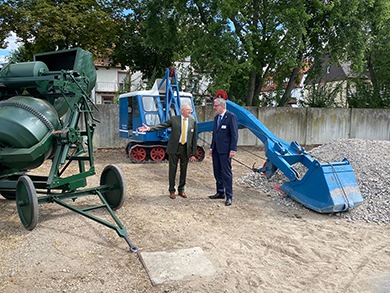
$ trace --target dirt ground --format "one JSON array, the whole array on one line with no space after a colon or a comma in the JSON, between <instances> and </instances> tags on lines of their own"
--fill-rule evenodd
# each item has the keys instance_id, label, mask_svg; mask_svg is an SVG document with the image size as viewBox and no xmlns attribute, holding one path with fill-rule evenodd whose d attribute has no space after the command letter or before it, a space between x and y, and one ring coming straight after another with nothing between
<instances>
[{"instance_id":1,"label":"dirt ground","mask_svg":"<svg viewBox=\"0 0 390 293\"><path fill-rule=\"evenodd\" d=\"M167 251L196 247L201 247L216 269L216 274L208 277L191 276L180 281L153 286L137 253L132 253L124 239L118 236L115 231L55 204L44 204L39 206L39 223L31 233L23 228L18 215L15 202L0 197L0 292L213 292L390 292L390 230L388 225L371 223L354 222L332 215L322 215L306 209L295 209L279 204L263 191L254 190L234 184L233 206L225 207L223 200L211 200L206 197L214 192L215 185L212 173L211 159L207 156L204 161L189 165L187 188L188 199L178 198L173 200L168 197L168 163L131 164L122 150L97 150L95 157L97 175L89 178L89 185L98 185L101 171L107 164L115 164L122 170L127 184L126 202L116 213L128 232L130 240L137 246L140 252ZM263 162L246 151L257 152L256 148L240 148L236 159L251 167L255 161L259 167ZM251 170L233 161L233 172L236 179ZM90 200L82 197L75 202L82 204ZM35 170L45 172L47 165ZM104 216L103 210L96 213Z\"/></svg>"}]
</instances>

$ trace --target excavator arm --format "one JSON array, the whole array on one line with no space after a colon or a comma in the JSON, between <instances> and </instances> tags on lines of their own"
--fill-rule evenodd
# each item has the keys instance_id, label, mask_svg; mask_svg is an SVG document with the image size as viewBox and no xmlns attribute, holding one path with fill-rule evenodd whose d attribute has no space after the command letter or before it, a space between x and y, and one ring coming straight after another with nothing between
<instances>
[{"instance_id":1,"label":"excavator arm","mask_svg":"<svg viewBox=\"0 0 390 293\"><path fill-rule=\"evenodd\" d=\"M265 154L267 158L266 162L262 168L253 170L265 174L268 179L271 178L278 169L287 177L288 181L284 182L280 189L291 197L305 206L320 213L342 212L355 207L360 204L363 200L355 178L353 169L349 161L345 157L341 162L325 163L321 163L311 157L306 150L295 141L288 143L277 137L266 127L251 113L247 110L231 101L227 100L226 103L228 110L234 113L237 117L239 128L247 128L258 138L263 142ZM202 122L198 124L198 133L212 131L212 121ZM306 172L302 178L294 167L295 164L299 164L304 165Z\"/></svg>"}]
</instances>

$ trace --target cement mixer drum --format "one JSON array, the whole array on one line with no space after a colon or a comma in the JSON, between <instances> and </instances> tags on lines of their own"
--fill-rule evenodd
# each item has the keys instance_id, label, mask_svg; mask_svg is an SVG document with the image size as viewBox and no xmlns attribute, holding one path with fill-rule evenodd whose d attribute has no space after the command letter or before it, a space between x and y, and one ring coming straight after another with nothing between
<instances>
[{"instance_id":1,"label":"cement mixer drum","mask_svg":"<svg viewBox=\"0 0 390 293\"><path fill-rule=\"evenodd\" d=\"M39 167L52 153L53 149L53 140L50 134L59 128L60 124L57 112L53 106L48 101L30 96L16 96L0 102L0 166L4 166L13 169L31 169ZM29 149L40 144L32 157L28 160L24 161L16 160L17 156L13 154L20 149Z\"/></svg>"}]
</instances>

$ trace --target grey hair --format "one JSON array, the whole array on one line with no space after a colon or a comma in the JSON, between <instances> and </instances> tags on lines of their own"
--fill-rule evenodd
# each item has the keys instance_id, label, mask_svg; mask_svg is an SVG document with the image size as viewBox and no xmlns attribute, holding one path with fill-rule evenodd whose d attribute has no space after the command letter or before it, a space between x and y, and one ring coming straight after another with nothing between
<instances>
[{"instance_id":1,"label":"grey hair","mask_svg":"<svg viewBox=\"0 0 390 293\"><path fill-rule=\"evenodd\" d=\"M226 100L222 98L217 98L213 101L216 101L218 104L219 105L223 107L224 108L226 108Z\"/></svg>"},{"instance_id":2,"label":"grey hair","mask_svg":"<svg viewBox=\"0 0 390 293\"><path fill-rule=\"evenodd\" d=\"M192 109L191 105L187 103L184 103L180 105L180 110L183 110L184 108L184 106L188 105L191 110L192 110Z\"/></svg>"}]
</instances>

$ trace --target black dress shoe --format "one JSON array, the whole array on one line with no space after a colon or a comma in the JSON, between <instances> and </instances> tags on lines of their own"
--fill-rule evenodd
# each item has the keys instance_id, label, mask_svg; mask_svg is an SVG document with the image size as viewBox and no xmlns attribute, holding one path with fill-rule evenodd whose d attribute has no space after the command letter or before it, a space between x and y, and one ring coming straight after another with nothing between
<instances>
[{"instance_id":1,"label":"black dress shoe","mask_svg":"<svg viewBox=\"0 0 390 293\"><path fill-rule=\"evenodd\" d=\"M211 195L208 197L211 199L223 199L225 198L224 194L220 193L215 193L217 194Z\"/></svg>"},{"instance_id":2,"label":"black dress shoe","mask_svg":"<svg viewBox=\"0 0 390 293\"><path fill-rule=\"evenodd\" d=\"M225 203L225 206L231 206L232 204L232 200L231 199L227 199Z\"/></svg>"}]
</instances>

